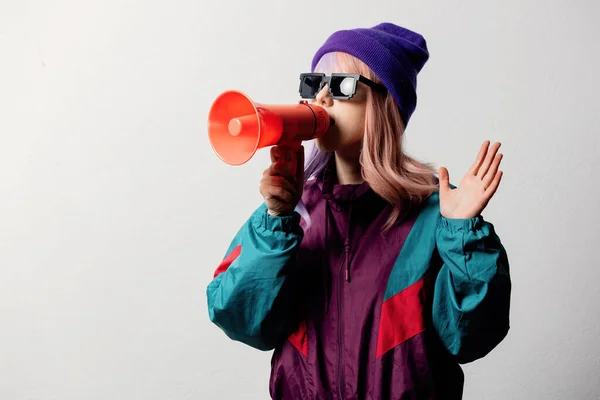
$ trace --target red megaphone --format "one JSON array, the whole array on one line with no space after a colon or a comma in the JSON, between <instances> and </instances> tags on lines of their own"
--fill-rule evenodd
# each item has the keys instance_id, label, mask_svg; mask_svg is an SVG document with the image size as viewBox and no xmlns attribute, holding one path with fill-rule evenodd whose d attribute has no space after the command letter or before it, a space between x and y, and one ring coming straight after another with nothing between
<instances>
[{"instance_id":1,"label":"red megaphone","mask_svg":"<svg viewBox=\"0 0 600 400\"><path fill-rule=\"evenodd\" d=\"M209 139L213 149L221 160L231 165L242 165L252 158L257 149L274 145L284 145L292 147L299 147L302 141L314 139L322 136L333 123L332 119L324 108L307 102L291 105L266 105L256 104L246 95L237 91L228 91L221 94L213 103L209 112L208 121L208 131Z\"/></svg>"}]
</instances>

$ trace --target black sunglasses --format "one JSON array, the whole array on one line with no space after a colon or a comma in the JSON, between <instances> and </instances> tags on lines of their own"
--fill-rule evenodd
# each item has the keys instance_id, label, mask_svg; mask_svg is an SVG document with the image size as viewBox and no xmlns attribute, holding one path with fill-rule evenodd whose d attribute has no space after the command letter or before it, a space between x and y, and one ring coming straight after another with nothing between
<instances>
[{"instance_id":1,"label":"black sunglasses","mask_svg":"<svg viewBox=\"0 0 600 400\"><path fill-rule=\"evenodd\" d=\"M329 93L333 99L346 100L352 98L356 92L357 82L361 82L366 85L380 92L386 92L387 90L384 86L373 81L359 74L337 73L333 73L328 76L323 73L302 73L300 76L300 85L299 89L300 95L303 99L314 99L321 90L325 84L327 84Z\"/></svg>"}]
</instances>

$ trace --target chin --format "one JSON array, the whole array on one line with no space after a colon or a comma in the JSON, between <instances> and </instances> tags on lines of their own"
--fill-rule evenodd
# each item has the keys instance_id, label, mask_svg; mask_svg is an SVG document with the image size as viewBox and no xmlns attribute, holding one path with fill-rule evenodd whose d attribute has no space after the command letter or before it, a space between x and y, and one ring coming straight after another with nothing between
<instances>
[{"instance_id":1,"label":"chin","mask_svg":"<svg viewBox=\"0 0 600 400\"><path fill-rule=\"evenodd\" d=\"M328 153L335 152L341 152L349 154L355 153L360 154L362 147L362 141L360 140L353 141L349 143L341 143L336 140L331 140L331 137L322 137L315 140L315 147L322 152Z\"/></svg>"},{"instance_id":2,"label":"chin","mask_svg":"<svg viewBox=\"0 0 600 400\"><path fill-rule=\"evenodd\" d=\"M318 150L319 150L326 153L333 152L337 149L334 143L330 143L329 141L325 140L322 139L324 138L320 138L316 140L315 139L315 144Z\"/></svg>"},{"instance_id":3,"label":"chin","mask_svg":"<svg viewBox=\"0 0 600 400\"><path fill-rule=\"evenodd\" d=\"M333 152L337 150L340 144L339 142L340 136L339 132L334 128L329 130L322 136L316 139L315 142L316 147L321 151L326 153Z\"/></svg>"}]
</instances>

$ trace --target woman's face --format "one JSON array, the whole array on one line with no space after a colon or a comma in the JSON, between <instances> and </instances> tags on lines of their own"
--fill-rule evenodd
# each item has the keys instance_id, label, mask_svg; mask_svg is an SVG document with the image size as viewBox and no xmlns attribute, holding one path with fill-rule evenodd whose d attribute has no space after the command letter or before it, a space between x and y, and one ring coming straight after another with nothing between
<instances>
[{"instance_id":1,"label":"woman's face","mask_svg":"<svg viewBox=\"0 0 600 400\"><path fill-rule=\"evenodd\" d=\"M327 84L324 86L313 101L313 103L324 108L334 120L335 124L321 137L315 140L318 149L324 152L344 151L351 149L360 149L365 127L365 117L367 98L367 92L368 88L362 83L357 83L355 95L350 99L346 100L333 100L329 93Z\"/></svg>"}]
</instances>

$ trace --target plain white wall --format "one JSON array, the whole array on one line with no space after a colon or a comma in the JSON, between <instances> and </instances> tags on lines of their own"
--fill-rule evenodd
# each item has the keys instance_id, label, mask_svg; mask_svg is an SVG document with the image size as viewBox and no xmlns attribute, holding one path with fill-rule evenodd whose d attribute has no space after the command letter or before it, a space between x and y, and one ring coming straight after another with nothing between
<instances>
[{"instance_id":1,"label":"plain white wall","mask_svg":"<svg viewBox=\"0 0 600 400\"><path fill-rule=\"evenodd\" d=\"M598 241L598 180L600 64L599 3L591 0L405 1L284 2L279 0L201 2L197 0L164 1L120 0L0 0L0 400L74 399L267 399L270 355L228 340L208 319L204 290L235 232L261 200L257 189L262 170L268 166L268 151L262 151L244 167L229 167L218 160L207 141L206 116L213 99L225 89L243 90L260 103L297 102L298 73L308 70L313 53L333 30L390 21L418 30L427 38L432 57L420 75L418 107L407 132L408 151L422 160L449 167L452 182L458 183L485 138L503 142L505 176L500 189L483 216L494 224L509 253L513 276L512 330L504 342L487 358L466 366L466 399L591 399L600 397L600 321Z\"/></svg>"}]
</instances>

